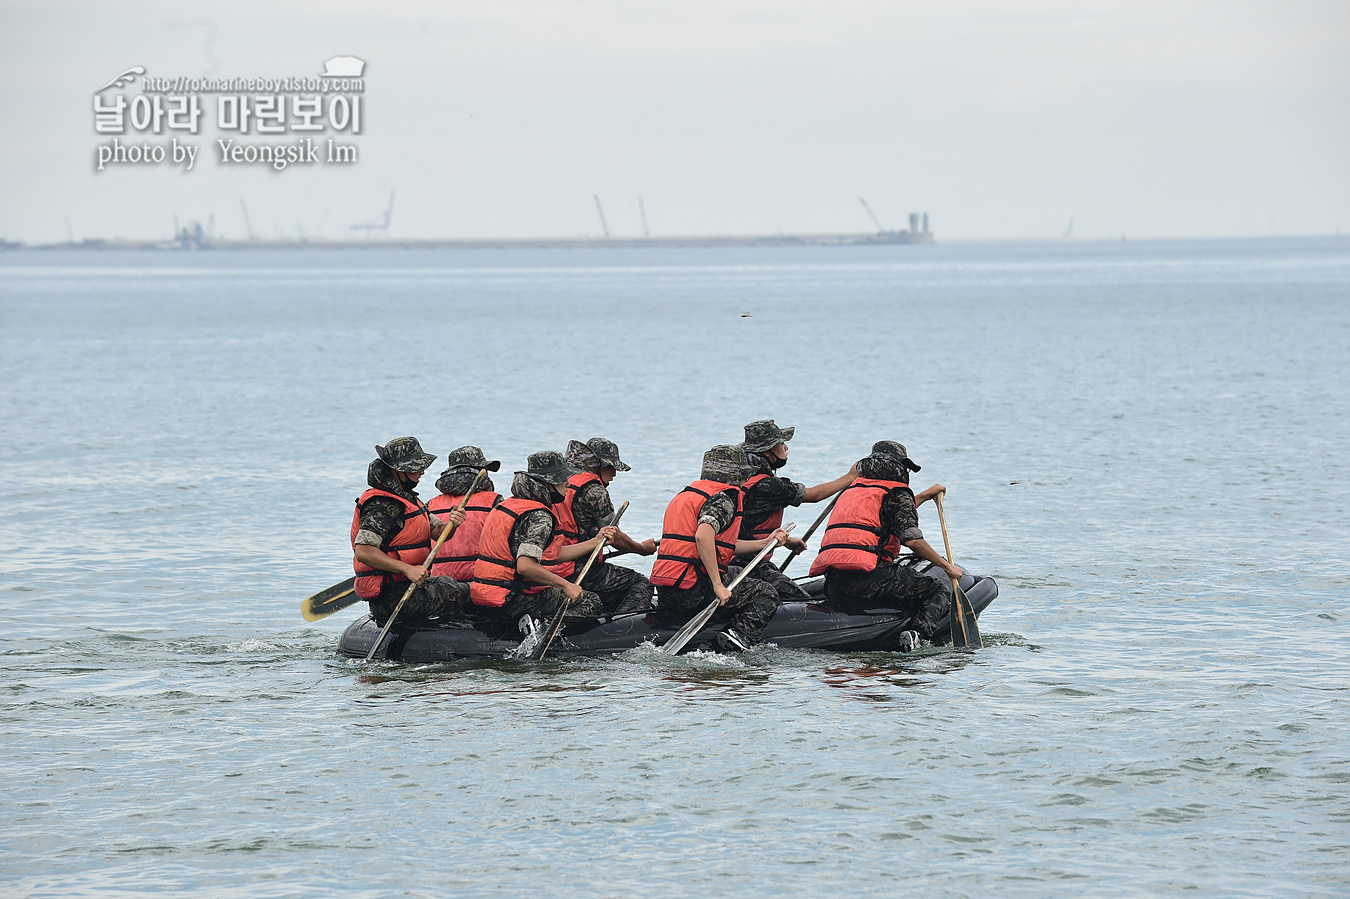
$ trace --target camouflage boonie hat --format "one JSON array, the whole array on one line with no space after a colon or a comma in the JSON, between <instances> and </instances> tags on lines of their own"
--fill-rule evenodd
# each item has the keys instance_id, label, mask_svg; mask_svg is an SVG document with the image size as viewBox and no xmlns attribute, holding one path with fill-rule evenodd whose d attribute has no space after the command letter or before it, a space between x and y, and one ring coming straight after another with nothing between
<instances>
[{"instance_id":1,"label":"camouflage boonie hat","mask_svg":"<svg viewBox=\"0 0 1350 899\"><path fill-rule=\"evenodd\" d=\"M712 448L704 454L701 475L702 479L739 486L757 471L757 466L751 463L743 447L738 445L720 445Z\"/></svg>"},{"instance_id":2,"label":"camouflage boonie hat","mask_svg":"<svg viewBox=\"0 0 1350 899\"><path fill-rule=\"evenodd\" d=\"M398 437L384 446L375 446L379 459L396 471L421 473L426 470L437 457L424 452L416 437Z\"/></svg>"},{"instance_id":3,"label":"camouflage boonie hat","mask_svg":"<svg viewBox=\"0 0 1350 899\"><path fill-rule=\"evenodd\" d=\"M569 440L564 453L564 460L568 464L586 471L598 471L601 466L600 460L585 443L575 440Z\"/></svg>"},{"instance_id":4,"label":"camouflage boonie hat","mask_svg":"<svg viewBox=\"0 0 1350 899\"><path fill-rule=\"evenodd\" d=\"M561 454L553 451L544 451L530 455L527 459L527 470L515 474L526 474L556 486L564 483L573 476L582 472L578 469L568 465Z\"/></svg>"},{"instance_id":5,"label":"camouflage boonie hat","mask_svg":"<svg viewBox=\"0 0 1350 899\"><path fill-rule=\"evenodd\" d=\"M468 445L456 449L447 454L446 461L446 468L442 475L443 476L458 468L476 471L486 468L488 471L495 472L499 471L502 463L498 460L488 461L479 447Z\"/></svg>"},{"instance_id":6,"label":"camouflage boonie hat","mask_svg":"<svg viewBox=\"0 0 1350 899\"><path fill-rule=\"evenodd\" d=\"M742 445L747 452L766 452L772 449L780 443L784 443L791 440L795 432L795 427L781 429L771 419L752 422L746 425L744 429L745 438Z\"/></svg>"},{"instance_id":7,"label":"camouflage boonie hat","mask_svg":"<svg viewBox=\"0 0 1350 899\"><path fill-rule=\"evenodd\" d=\"M632 468L620 460L618 445L606 439L596 437L584 443L574 440L569 441L564 458L569 464L587 471L598 473L605 466L613 467L616 471L628 471Z\"/></svg>"},{"instance_id":8,"label":"camouflage boonie hat","mask_svg":"<svg viewBox=\"0 0 1350 899\"><path fill-rule=\"evenodd\" d=\"M618 471L630 471L631 467L623 462L620 457L619 449L616 443L605 438L595 437L587 441L586 445L594 455L598 457L602 463L613 467Z\"/></svg>"},{"instance_id":9,"label":"camouflage boonie hat","mask_svg":"<svg viewBox=\"0 0 1350 899\"><path fill-rule=\"evenodd\" d=\"M884 440L874 443L870 452L875 455L879 454L893 457L900 461L911 471L918 472L922 468L909 459L905 446L895 441Z\"/></svg>"}]
</instances>

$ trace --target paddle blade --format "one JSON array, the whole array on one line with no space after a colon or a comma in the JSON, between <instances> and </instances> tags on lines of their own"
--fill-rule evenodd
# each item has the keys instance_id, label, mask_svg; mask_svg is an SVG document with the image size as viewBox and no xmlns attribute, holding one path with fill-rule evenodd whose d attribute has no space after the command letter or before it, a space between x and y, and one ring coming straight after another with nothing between
<instances>
[{"instance_id":1,"label":"paddle blade","mask_svg":"<svg viewBox=\"0 0 1350 899\"><path fill-rule=\"evenodd\" d=\"M561 629L565 613L569 604L568 600L564 597L554 617L549 624L542 638L538 641L536 649L530 654L530 658L535 661L542 660Z\"/></svg>"},{"instance_id":2,"label":"paddle blade","mask_svg":"<svg viewBox=\"0 0 1350 899\"><path fill-rule=\"evenodd\" d=\"M355 575L345 581L335 584L304 600L301 605L301 614L306 621L316 621L361 601L354 591Z\"/></svg>"},{"instance_id":3,"label":"paddle blade","mask_svg":"<svg viewBox=\"0 0 1350 899\"><path fill-rule=\"evenodd\" d=\"M673 655L677 654L706 624L716 611L720 604L715 598L712 602L696 615L683 627L672 636L660 649L661 653Z\"/></svg>"},{"instance_id":4,"label":"paddle blade","mask_svg":"<svg viewBox=\"0 0 1350 899\"><path fill-rule=\"evenodd\" d=\"M954 648L961 650L973 650L982 648L982 643L973 606L963 592L957 587L954 592L950 616L951 637Z\"/></svg>"}]
</instances>

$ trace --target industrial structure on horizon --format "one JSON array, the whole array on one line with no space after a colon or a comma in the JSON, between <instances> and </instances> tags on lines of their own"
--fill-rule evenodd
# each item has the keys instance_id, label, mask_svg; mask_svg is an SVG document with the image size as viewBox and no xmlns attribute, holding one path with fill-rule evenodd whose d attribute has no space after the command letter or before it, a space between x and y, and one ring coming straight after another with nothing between
<instances>
[{"instance_id":1,"label":"industrial structure on horizon","mask_svg":"<svg viewBox=\"0 0 1350 899\"><path fill-rule=\"evenodd\" d=\"M650 236L642 197L637 198L644 236L623 237L611 235L598 194L593 197L604 237L536 238L427 239L389 238L395 194L391 191L387 207L374 221L350 225L350 230L365 233L361 239L330 239L306 236L297 222L295 237L260 238L253 228L244 199L239 199L247 239L225 239L216 235L214 214L205 228L195 220L181 227L175 215L172 240L85 239L77 242L69 231L66 243L39 245L34 249L185 249L189 250L402 248L409 249L715 247L816 245L821 246L934 243L927 212L910 212L908 230L887 230L863 197L857 198L876 228L876 232L756 235ZM18 242L0 241L0 249L19 249L25 245Z\"/></svg>"}]
</instances>

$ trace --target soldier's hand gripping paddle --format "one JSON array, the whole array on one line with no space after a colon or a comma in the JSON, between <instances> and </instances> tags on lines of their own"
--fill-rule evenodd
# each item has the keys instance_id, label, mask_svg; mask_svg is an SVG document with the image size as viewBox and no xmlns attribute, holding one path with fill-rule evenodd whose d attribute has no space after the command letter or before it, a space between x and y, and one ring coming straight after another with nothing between
<instances>
[{"instance_id":1,"label":"soldier's hand gripping paddle","mask_svg":"<svg viewBox=\"0 0 1350 899\"><path fill-rule=\"evenodd\" d=\"M829 515L837 503L842 492L842 489L839 494L836 494L827 506L804 534L802 538L803 542L809 540L816 530L825 520ZM802 552L794 549L787 557L780 568L780 572L784 572L789 564Z\"/></svg>"},{"instance_id":2,"label":"soldier's hand gripping paddle","mask_svg":"<svg viewBox=\"0 0 1350 899\"><path fill-rule=\"evenodd\" d=\"M954 648L975 650L983 647L974 610L968 599L959 588L958 578L951 578L953 596L949 618L952 643ZM943 493L935 495L948 563L954 565L943 507Z\"/></svg>"},{"instance_id":3,"label":"soldier's hand gripping paddle","mask_svg":"<svg viewBox=\"0 0 1350 899\"><path fill-rule=\"evenodd\" d=\"M548 626L538 648L532 656L532 660L542 660L561 627L566 610L570 603L565 594L556 613ZM604 548L606 541L602 538L590 555L585 565L574 582L577 586L581 586L583 580ZM629 505L629 501L624 501L614 515L610 524L616 526Z\"/></svg>"},{"instance_id":4,"label":"soldier's hand gripping paddle","mask_svg":"<svg viewBox=\"0 0 1350 899\"><path fill-rule=\"evenodd\" d=\"M665 654L676 655L711 618L721 604L719 599L714 598L711 603L698 613L683 627L672 636L659 650ZM740 573L727 588L730 593L742 582L762 559L778 545L775 540L766 545ZM789 534L795 527L794 522L782 529Z\"/></svg>"},{"instance_id":5,"label":"soldier's hand gripping paddle","mask_svg":"<svg viewBox=\"0 0 1350 899\"><path fill-rule=\"evenodd\" d=\"M417 585L411 582L386 622L377 639L372 645L365 660L370 662L391 628L403 606L415 591ZM442 544L457 529L457 525L447 524L423 563L423 572L429 571ZM488 468L482 468L479 472L456 508L459 512L464 510L470 498L476 491L478 484L488 473Z\"/></svg>"},{"instance_id":6,"label":"soldier's hand gripping paddle","mask_svg":"<svg viewBox=\"0 0 1350 899\"><path fill-rule=\"evenodd\" d=\"M306 621L316 621L359 602L361 598L355 595L354 586L356 578L354 575L347 579L307 598L301 603L301 614Z\"/></svg>"}]
</instances>

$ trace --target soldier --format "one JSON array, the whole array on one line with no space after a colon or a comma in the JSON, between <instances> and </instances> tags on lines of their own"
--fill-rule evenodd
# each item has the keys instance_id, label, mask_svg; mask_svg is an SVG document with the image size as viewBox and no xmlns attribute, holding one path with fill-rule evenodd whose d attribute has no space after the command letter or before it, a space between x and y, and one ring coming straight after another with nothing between
<instances>
[{"instance_id":1,"label":"soldier","mask_svg":"<svg viewBox=\"0 0 1350 899\"><path fill-rule=\"evenodd\" d=\"M771 419L752 422L744 427L745 438L742 445L757 471L743 485L743 502L740 538L747 541L760 540L781 526L785 507L819 502L842 490L857 477L856 465L839 478L812 487L772 474L786 464L788 457L788 443L794 435L795 428L780 429ZM773 585L782 601L807 597L806 591L774 565L771 552L751 573L752 577ZM805 550L806 545L802 539L790 536L786 543L788 549L798 552ZM750 557L734 559L737 564L748 564Z\"/></svg>"},{"instance_id":2,"label":"soldier","mask_svg":"<svg viewBox=\"0 0 1350 899\"><path fill-rule=\"evenodd\" d=\"M501 500L488 515L482 531L470 595L475 606L497 610L512 621L523 618L548 619L567 601L566 618L599 618L604 613L598 596L565 580L572 572L573 562L593 551L601 536L610 541L618 531L611 526L601 528L596 538L567 545L559 521L565 497L560 493L569 478L578 473L556 452L539 452L528 457L527 471L515 473L509 498Z\"/></svg>"},{"instance_id":3,"label":"soldier","mask_svg":"<svg viewBox=\"0 0 1350 899\"><path fill-rule=\"evenodd\" d=\"M601 527L611 523L614 516L614 506L607 488L618 472L632 469L620 459L618 445L604 438L597 437L585 442L569 441L565 457L567 463L582 470L567 481L567 502L575 528L575 540L588 540L597 535ZM583 582L586 589L597 594L601 599L606 616L648 611L651 605L652 585L641 573L596 559ZM621 530L617 530L612 544L620 553L634 553L645 556L656 553L656 542L651 539L638 543Z\"/></svg>"},{"instance_id":4,"label":"soldier","mask_svg":"<svg viewBox=\"0 0 1350 899\"><path fill-rule=\"evenodd\" d=\"M467 591L472 580L481 532L489 512L502 498L495 490L491 478L484 476L477 484L476 490L466 505L464 523L440 546L431 569L431 575L449 577L463 584L463 589ZM447 466L435 484L440 493L427 504L431 513L449 513L457 507L468 490L473 487L480 470L499 471L501 464L498 460L488 461L480 448L473 446L463 446L447 454Z\"/></svg>"},{"instance_id":5,"label":"soldier","mask_svg":"<svg viewBox=\"0 0 1350 899\"><path fill-rule=\"evenodd\" d=\"M944 560L924 538L918 526L917 507L946 490L937 483L916 496L908 486L909 474L921 469L908 458L905 446L893 441L880 441L873 445L871 455L857 462L858 477L843 492L830 517L820 551L809 573L825 575L827 596L842 607L890 607L910 614L912 629L901 634L901 651L908 651L922 639L930 641L935 627L949 599L947 583L915 573L909 566L895 562L899 546L906 546L916 555L938 566L951 577L960 578L962 569Z\"/></svg>"},{"instance_id":6,"label":"soldier","mask_svg":"<svg viewBox=\"0 0 1350 899\"><path fill-rule=\"evenodd\" d=\"M368 489L357 499L351 529L357 595L368 602L373 619L383 626L411 582L418 586L400 613L401 620L441 618L458 613L469 599L468 585L446 577L429 577L422 564L447 523L458 525L465 520L462 511L449 512L445 521L430 513L417 496L416 486L423 473L436 457L423 451L415 437L400 437L376 448L377 458L368 465Z\"/></svg>"},{"instance_id":7,"label":"soldier","mask_svg":"<svg viewBox=\"0 0 1350 899\"><path fill-rule=\"evenodd\" d=\"M738 446L716 446L704 454L702 477L671 499L664 516L661 545L650 579L657 586L660 610L686 619L716 599L722 604L713 620L730 621L717 638L718 648L728 652L744 651L759 641L763 629L775 613L778 604L777 593L771 585L747 576L732 592L725 587L725 580L734 580L741 570L727 566L735 553L754 553L773 542L781 546L788 536L781 529L758 541L740 540L741 484L755 471L744 451Z\"/></svg>"}]
</instances>

